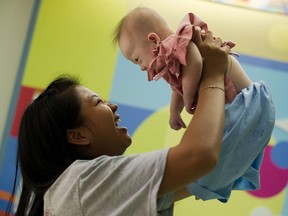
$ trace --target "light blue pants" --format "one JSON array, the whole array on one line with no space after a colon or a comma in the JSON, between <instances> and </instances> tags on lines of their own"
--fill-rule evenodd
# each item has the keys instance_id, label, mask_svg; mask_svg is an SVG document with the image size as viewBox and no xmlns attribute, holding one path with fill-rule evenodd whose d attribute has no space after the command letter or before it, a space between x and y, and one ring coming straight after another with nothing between
<instances>
[{"instance_id":1,"label":"light blue pants","mask_svg":"<svg viewBox=\"0 0 288 216\"><path fill-rule=\"evenodd\" d=\"M214 170L205 176L188 185L187 188L191 194L204 200L217 199L222 202L227 202L232 190L254 190L260 188L260 183L259 172L262 162L265 147L269 142L275 123L275 109L269 89L265 82L261 81L254 83L248 88L242 90L236 97L231 104L226 104L225 109L225 115L224 132L220 156L218 163Z\"/></svg>"}]
</instances>

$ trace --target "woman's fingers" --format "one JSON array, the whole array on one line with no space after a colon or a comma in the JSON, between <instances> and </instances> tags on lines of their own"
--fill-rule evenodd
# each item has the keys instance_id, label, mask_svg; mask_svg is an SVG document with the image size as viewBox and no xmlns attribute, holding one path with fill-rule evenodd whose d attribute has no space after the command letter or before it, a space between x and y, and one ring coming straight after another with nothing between
<instances>
[{"instance_id":1,"label":"woman's fingers","mask_svg":"<svg viewBox=\"0 0 288 216\"><path fill-rule=\"evenodd\" d=\"M202 37L201 28L197 26L196 28L195 26L194 32L195 30L194 37L194 42L198 47L202 42Z\"/></svg>"},{"instance_id":2,"label":"woman's fingers","mask_svg":"<svg viewBox=\"0 0 288 216\"><path fill-rule=\"evenodd\" d=\"M205 41L209 42L207 41L213 41L214 40L213 35L214 34L210 31L207 31L205 34Z\"/></svg>"},{"instance_id":3,"label":"woman's fingers","mask_svg":"<svg viewBox=\"0 0 288 216\"><path fill-rule=\"evenodd\" d=\"M203 36L200 27L195 27L194 43L198 46L196 47L202 46L204 44L212 45L213 44L217 46L221 47L222 43L223 43L222 39L218 37L216 38L214 37L212 32L211 31L207 31L205 34L205 38L201 37Z\"/></svg>"},{"instance_id":4,"label":"woman's fingers","mask_svg":"<svg viewBox=\"0 0 288 216\"><path fill-rule=\"evenodd\" d=\"M231 51L231 47L227 44L222 47L222 48L226 53L230 53Z\"/></svg>"},{"instance_id":5,"label":"woman's fingers","mask_svg":"<svg viewBox=\"0 0 288 216\"><path fill-rule=\"evenodd\" d=\"M221 38L218 37L214 39L216 45L218 46L222 46L223 43Z\"/></svg>"}]
</instances>

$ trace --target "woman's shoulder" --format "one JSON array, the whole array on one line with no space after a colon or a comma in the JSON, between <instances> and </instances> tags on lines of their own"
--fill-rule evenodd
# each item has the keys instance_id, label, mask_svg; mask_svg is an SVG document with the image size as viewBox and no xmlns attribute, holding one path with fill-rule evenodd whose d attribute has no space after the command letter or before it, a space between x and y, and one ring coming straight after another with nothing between
<instances>
[{"instance_id":1,"label":"woman's shoulder","mask_svg":"<svg viewBox=\"0 0 288 216\"><path fill-rule=\"evenodd\" d=\"M78 160L69 166L48 190L44 197L44 201L45 209L50 209L53 205L53 211L58 212L62 212L67 210L67 205L72 210L77 212L80 208L89 211L102 211L96 206L103 206L107 205L107 200L112 200L111 202L116 203L120 206L142 206L139 210L151 211L152 208L156 213L156 202L157 194L165 168L168 149L156 151L147 153L124 156L125 155L111 157L109 156L103 156L90 160ZM155 199L153 206L148 198L143 204L143 197L152 196L151 199ZM93 210L89 203L93 199ZM65 203L66 207L61 206L57 203ZM136 197L132 201L128 198L132 196ZM138 210L129 208L129 212ZM133 203L127 204L128 200ZM151 206L147 209L147 204ZM137 212L133 215L139 215ZM90 206L88 210L87 205ZM101 199L99 196L101 193ZM73 213L72 215L78 215ZM102 215L108 215L103 213ZM128 215L123 213L122 215Z\"/></svg>"},{"instance_id":2,"label":"woman's shoulder","mask_svg":"<svg viewBox=\"0 0 288 216\"><path fill-rule=\"evenodd\" d=\"M65 187L72 184L77 184L77 181L90 178L94 180L103 178L103 176L108 176L112 173L116 171L118 172L123 171L131 172L134 169L144 169L145 166L154 166L158 167L158 164L163 164L159 168L166 164L166 159L169 148L145 153L138 154L114 156L110 156L104 155L91 160L77 160L70 165L58 178L51 187L55 188L60 186Z\"/></svg>"}]
</instances>

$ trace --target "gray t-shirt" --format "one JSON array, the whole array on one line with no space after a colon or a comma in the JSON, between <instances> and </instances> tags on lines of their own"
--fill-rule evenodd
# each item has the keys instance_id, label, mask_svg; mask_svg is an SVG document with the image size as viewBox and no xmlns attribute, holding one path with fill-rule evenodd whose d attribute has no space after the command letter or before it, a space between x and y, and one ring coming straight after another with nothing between
<instances>
[{"instance_id":1,"label":"gray t-shirt","mask_svg":"<svg viewBox=\"0 0 288 216\"><path fill-rule=\"evenodd\" d=\"M116 156L112 157L106 156L102 156L92 160L77 160L69 167L64 172L46 192L44 198L44 216L135 216L154 216L161 215L169 216L173 215L173 207L174 193L172 193L157 199L157 194L164 172L168 149L161 150L142 154L127 156Z\"/></svg>"}]
</instances>

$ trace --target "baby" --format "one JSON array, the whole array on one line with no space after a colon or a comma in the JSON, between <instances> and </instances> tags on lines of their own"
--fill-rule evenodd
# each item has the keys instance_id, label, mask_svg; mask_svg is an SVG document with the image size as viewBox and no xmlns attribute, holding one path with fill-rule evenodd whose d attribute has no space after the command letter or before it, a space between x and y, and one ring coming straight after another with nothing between
<instances>
[{"instance_id":1,"label":"baby","mask_svg":"<svg viewBox=\"0 0 288 216\"><path fill-rule=\"evenodd\" d=\"M170 127L176 130L187 127L180 116L184 105L188 113L193 113L197 100L198 84L200 80L202 71L202 58L197 47L193 42L193 33L195 26L200 26L203 30L207 30L207 25L197 17L191 13L185 16L176 33L171 30L163 18L156 12L147 8L136 8L124 18L119 27L114 41L118 43L123 55L129 60L140 66L141 70L146 70L148 73L148 80L157 80L162 77L171 85L172 91L172 95L170 109ZM225 90L226 102L230 103L234 98L242 89L247 87L252 83L236 59L230 55L230 60L225 78ZM234 46L233 42L226 42L225 45Z\"/></svg>"},{"instance_id":2,"label":"baby","mask_svg":"<svg viewBox=\"0 0 288 216\"><path fill-rule=\"evenodd\" d=\"M193 40L193 33L196 27L202 29L204 38L208 27L200 18L191 13L185 16L175 33L155 10L139 7L132 11L121 20L114 33L114 42L118 44L123 55L132 62L139 65L141 69L148 71L148 80L157 80L162 77L169 83L172 89L172 96L170 108L170 127L176 130L186 127L180 115L184 107L188 113L193 113L196 107L198 93L205 88L219 88L225 92L225 115L224 132L220 157L216 167L211 173L188 185L187 188L190 193L204 200L217 199L226 203L232 190L254 190L259 188L259 171L261 166L264 148L269 142L275 124L275 108L267 84L262 81L253 83L235 58L230 54L225 79L225 89L212 85L199 89L198 84L201 78L203 60L199 51ZM236 46L231 42L224 42L223 46L227 45L231 47Z\"/></svg>"}]
</instances>

